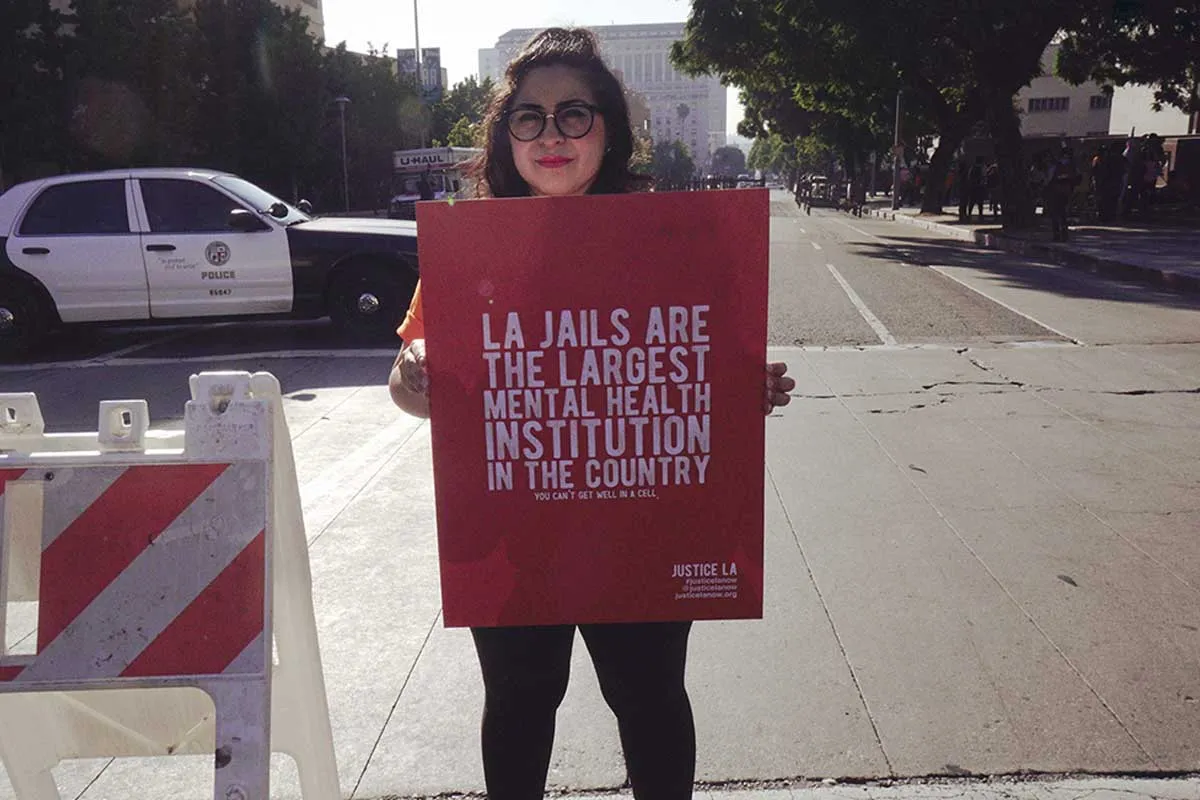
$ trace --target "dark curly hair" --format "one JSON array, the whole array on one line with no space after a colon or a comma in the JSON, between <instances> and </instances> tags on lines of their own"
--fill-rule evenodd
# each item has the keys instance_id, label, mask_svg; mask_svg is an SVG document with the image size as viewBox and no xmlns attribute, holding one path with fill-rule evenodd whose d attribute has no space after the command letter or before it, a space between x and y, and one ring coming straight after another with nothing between
<instances>
[{"instance_id":1,"label":"dark curly hair","mask_svg":"<svg viewBox=\"0 0 1200 800\"><path fill-rule=\"evenodd\" d=\"M627 104L621 84L601 58L595 34L585 28L548 28L534 36L508 65L503 82L498 84L483 119L484 151L469 167L468 172L476 181L475 193L479 197L518 197L531 195L530 187L520 175L515 165L506 119L523 79L535 68L558 65L566 65L579 71L591 91L605 123L606 150L596 179L588 190L588 194L607 194L637 191L648 187L653 179L631 171L630 164L634 149L634 138Z\"/></svg>"}]
</instances>

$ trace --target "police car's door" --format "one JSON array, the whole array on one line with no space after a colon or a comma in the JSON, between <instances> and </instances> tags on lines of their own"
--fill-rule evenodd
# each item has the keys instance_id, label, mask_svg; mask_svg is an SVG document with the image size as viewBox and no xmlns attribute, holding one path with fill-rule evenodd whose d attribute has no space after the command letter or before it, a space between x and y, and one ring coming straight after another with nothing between
<instances>
[{"instance_id":1,"label":"police car's door","mask_svg":"<svg viewBox=\"0 0 1200 800\"><path fill-rule=\"evenodd\" d=\"M139 211L146 218L142 240L150 294L150 311L153 318L168 318L284 312L292 309L292 289L290 260L285 228L259 218L261 228L250 232L235 230L230 225L230 212L236 209L251 210L207 179L199 177L141 178L135 181L142 202Z\"/></svg>"},{"instance_id":2,"label":"police car's door","mask_svg":"<svg viewBox=\"0 0 1200 800\"><path fill-rule=\"evenodd\" d=\"M10 261L42 282L51 295L63 322L77 322L146 319L149 315L146 277L138 234L131 224L128 181L121 177L51 183L32 199L5 244Z\"/></svg>"}]
</instances>

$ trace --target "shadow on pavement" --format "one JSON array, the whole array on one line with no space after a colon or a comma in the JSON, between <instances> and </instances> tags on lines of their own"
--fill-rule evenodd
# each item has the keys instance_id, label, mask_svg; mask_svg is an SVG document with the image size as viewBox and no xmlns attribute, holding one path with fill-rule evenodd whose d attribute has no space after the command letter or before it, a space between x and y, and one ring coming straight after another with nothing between
<instances>
[{"instance_id":1,"label":"shadow on pavement","mask_svg":"<svg viewBox=\"0 0 1200 800\"><path fill-rule=\"evenodd\" d=\"M966 267L989 272L1002 279L1005 285L1053 292L1062 296L1200 310L1200 296L1158 288L1131 281L1108 278L1101 280L1081 279L1080 270L1054 266L1001 251L981 249L970 243L944 239L939 240L917 236L888 234L886 243L858 243L845 245L847 250L866 257L892 262L898 259L917 266L939 266Z\"/></svg>"}]
</instances>

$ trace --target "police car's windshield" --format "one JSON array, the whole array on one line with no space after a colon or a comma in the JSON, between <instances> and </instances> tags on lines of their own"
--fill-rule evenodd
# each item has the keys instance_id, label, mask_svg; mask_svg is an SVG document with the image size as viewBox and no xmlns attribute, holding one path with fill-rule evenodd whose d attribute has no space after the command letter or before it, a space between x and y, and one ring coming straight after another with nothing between
<instances>
[{"instance_id":1,"label":"police car's windshield","mask_svg":"<svg viewBox=\"0 0 1200 800\"><path fill-rule=\"evenodd\" d=\"M254 209L262 213L269 214L269 209L275 204L282 204L287 210L287 214L281 217L270 215L275 219L286 225L311 219L308 215L261 188L241 178L233 176L222 175L216 176L213 180L227 190L233 193Z\"/></svg>"}]
</instances>

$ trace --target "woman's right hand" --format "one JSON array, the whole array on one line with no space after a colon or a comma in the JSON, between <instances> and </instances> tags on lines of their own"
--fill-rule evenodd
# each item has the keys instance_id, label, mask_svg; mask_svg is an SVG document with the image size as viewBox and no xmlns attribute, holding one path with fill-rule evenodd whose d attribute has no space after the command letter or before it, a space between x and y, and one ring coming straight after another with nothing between
<instances>
[{"instance_id":1,"label":"woman's right hand","mask_svg":"<svg viewBox=\"0 0 1200 800\"><path fill-rule=\"evenodd\" d=\"M400 408L413 415L427 418L429 414L429 389L430 383L425 351L424 339L413 339L403 345L395 360L388 379L389 390L394 403Z\"/></svg>"},{"instance_id":2,"label":"woman's right hand","mask_svg":"<svg viewBox=\"0 0 1200 800\"><path fill-rule=\"evenodd\" d=\"M425 351L425 339L414 339L403 347L400 352L397 363L402 385L411 392L428 397L429 387L429 379Z\"/></svg>"}]
</instances>

